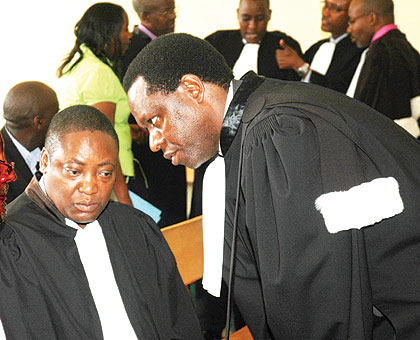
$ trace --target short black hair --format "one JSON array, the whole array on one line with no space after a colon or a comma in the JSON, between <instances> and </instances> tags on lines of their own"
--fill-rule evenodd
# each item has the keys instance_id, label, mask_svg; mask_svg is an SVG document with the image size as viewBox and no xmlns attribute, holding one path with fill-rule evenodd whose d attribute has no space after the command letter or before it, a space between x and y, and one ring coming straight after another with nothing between
<instances>
[{"instance_id":1,"label":"short black hair","mask_svg":"<svg viewBox=\"0 0 420 340\"><path fill-rule=\"evenodd\" d=\"M66 134L83 131L88 131L92 132L96 131L100 131L111 136L114 140L118 150L119 144L118 137L115 130L107 117L100 111L92 106L84 105L74 105L76 106L71 106L57 113L51 121L47 133L45 140L45 148L51 156L56 151L60 144L60 141Z\"/></svg>"},{"instance_id":2,"label":"short black hair","mask_svg":"<svg viewBox=\"0 0 420 340\"><path fill-rule=\"evenodd\" d=\"M203 81L211 83L222 87L227 90L233 77L232 71L226 63L224 58L211 44L206 41L188 34L182 33L171 33L159 37L148 44L136 57L131 63L124 77L123 83L127 92L140 75L146 80L148 93L163 92L167 94L173 92L178 88L181 78L186 74L192 74L197 76Z\"/></svg>"}]
</instances>

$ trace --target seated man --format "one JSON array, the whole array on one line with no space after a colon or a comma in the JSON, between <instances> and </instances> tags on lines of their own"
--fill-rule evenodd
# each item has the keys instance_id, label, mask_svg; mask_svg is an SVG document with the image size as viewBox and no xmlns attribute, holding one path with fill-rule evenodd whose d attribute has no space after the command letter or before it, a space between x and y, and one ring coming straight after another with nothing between
<instances>
[{"instance_id":1,"label":"seated man","mask_svg":"<svg viewBox=\"0 0 420 340\"><path fill-rule=\"evenodd\" d=\"M7 94L3 106L3 116L5 120L5 126L0 130L5 143L4 150L6 158L14 163L14 169L17 175L17 179L14 183L10 185L7 195L7 202L10 202L23 192L37 170L42 146L43 148L46 133L52 117L57 113L59 106L56 94L53 89L40 82L34 81L27 81L15 85Z\"/></svg>"},{"instance_id":2,"label":"seated man","mask_svg":"<svg viewBox=\"0 0 420 340\"><path fill-rule=\"evenodd\" d=\"M239 7L237 13L240 29L238 30L225 30L217 31L206 38L224 57L229 67L233 69L234 76L237 80L248 71L252 70L257 73L266 77L288 80L298 80L301 78L292 70L283 70L279 68L276 59L276 50L281 48L280 44L280 40L284 40L287 44L297 51L298 55L302 55L300 46L298 42L284 33L279 31L267 32L267 26L271 16L271 10L269 4L269 0L240 0Z\"/></svg>"},{"instance_id":3,"label":"seated man","mask_svg":"<svg viewBox=\"0 0 420 340\"><path fill-rule=\"evenodd\" d=\"M174 258L156 224L146 215L134 208L115 202L108 202L114 184L118 159L118 138L109 120L98 110L89 106L74 106L61 111L52 120L41 155L40 166L42 177L33 179L23 194L10 205L9 214L0 231L0 316L7 339L61 339L77 340L106 339L201 339L201 333L191 300L178 273Z\"/></svg>"}]
</instances>

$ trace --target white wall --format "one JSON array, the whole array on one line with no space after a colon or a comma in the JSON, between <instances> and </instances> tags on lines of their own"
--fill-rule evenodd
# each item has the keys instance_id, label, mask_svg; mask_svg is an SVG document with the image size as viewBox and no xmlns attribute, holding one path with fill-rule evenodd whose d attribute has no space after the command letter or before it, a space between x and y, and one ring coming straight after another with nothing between
<instances>
[{"instance_id":1,"label":"white wall","mask_svg":"<svg viewBox=\"0 0 420 340\"><path fill-rule=\"evenodd\" d=\"M34 80L42 81L54 88L55 84L55 72L65 54L69 52L74 43L73 29L75 24L89 6L98 1L88 0L0 0L0 46L2 46L0 53L0 112L5 95L10 88L21 81ZM178 12L176 27L176 32L187 32L203 38L217 29L237 28L236 11L238 0L176 0ZM292 36L300 42L303 50L307 49L312 43L327 35L320 31L320 5L318 0L271 0L272 18L269 26L269 30L281 30ZM396 22L414 46L420 51L420 24L415 14L420 13L420 0L394 0L396 9ZM118 3L126 9L130 19L130 27L139 21L132 7L131 0L117 0L113 3ZM4 124L0 116L0 125Z\"/></svg>"}]
</instances>

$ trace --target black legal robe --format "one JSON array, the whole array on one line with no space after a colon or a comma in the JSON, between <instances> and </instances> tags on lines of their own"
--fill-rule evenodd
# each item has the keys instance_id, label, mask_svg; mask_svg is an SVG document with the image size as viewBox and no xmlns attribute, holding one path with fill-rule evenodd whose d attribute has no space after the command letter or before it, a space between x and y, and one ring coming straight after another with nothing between
<instances>
[{"instance_id":1,"label":"black legal robe","mask_svg":"<svg viewBox=\"0 0 420 340\"><path fill-rule=\"evenodd\" d=\"M312 73L310 79L310 83L322 86L335 90L339 92L346 93L358 64L363 49L357 47L351 40L350 36L347 36L339 41L336 45L330 66L325 75L319 73L312 70ZM311 46L304 54L304 60L310 64L321 45L330 40L328 39L323 39Z\"/></svg>"},{"instance_id":2,"label":"black legal robe","mask_svg":"<svg viewBox=\"0 0 420 340\"><path fill-rule=\"evenodd\" d=\"M267 77L285 80L300 80L300 78L294 70L284 69L279 69L275 56L276 50L281 48L279 43L282 38L285 42L285 43L297 51L297 52L301 57L302 55L300 44L294 39L283 32L277 31L273 31L269 32L266 32L260 43L260 47L258 53L258 59L257 66L258 74ZM219 30L204 39L210 43L222 54L230 68L233 68L242 51L244 45L242 36L239 30Z\"/></svg>"},{"instance_id":3,"label":"black legal robe","mask_svg":"<svg viewBox=\"0 0 420 340\"><path fill-rule=\"evenodd\" d=\"M355 91L354 98L363 102L392 119L398 119L412 116L410 100L420 94L420 55L412 46L408 41L403 33L398 30L392 30L382 37L372 43L367 53L365 62L362 68Z\"/></svg>"},{"instance_id":4,"label":"black legal robe","mask_svg":"<svg viewBox=\"0 0 420 340\"><path fill-rule=\"evenodd\" d=\"M0 228L0 315L8 340L24 340L29 339L90 340L103 339L100 321L74 240L76 230L66 225L63 217L41 191L37 183L32 182L27 190L10 205L7 218ZM134 330L139 339L202 339L200 328L189 296L177 270L175 260L158 227L148 216L133 208L116 202L110 202L98 218L104 234L112 266L125 308Z\"/></svg>"},{"instance_id":5,"label":"black legal robe","mask_svg":"<svg viewBox=\"0 0 420 340\"><path fill-rule=\"evenodd\" d=\"M244 319L256 340L277 339L345 340L363 339L392 340L395 332L397 339L420 339L420 272L418 264L420 256L420 145L404 130L382 115L365 105L342 94L310 84L259 79L252 73L245 76L231 103L222 128L221 144L226 166L226 207L224 280L228 274L237 186L241 139L244 134L242 176L240 180L237 248L235 266L234 297ZM404 203L404 212L361 229L350 229L333 234L328 232L323 217L315 207L315 201L320 195L335 191L343 191L376 178L393 176L398 181L400 194ZM374 306L386 316L392 326L383 318L376 317L372 311Z\"/></svg>"}]
</instances>

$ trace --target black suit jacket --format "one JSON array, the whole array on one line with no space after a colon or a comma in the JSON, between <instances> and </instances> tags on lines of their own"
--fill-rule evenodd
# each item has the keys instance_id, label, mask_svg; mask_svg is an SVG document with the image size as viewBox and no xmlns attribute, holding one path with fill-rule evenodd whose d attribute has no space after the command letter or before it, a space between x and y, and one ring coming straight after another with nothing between
<instances>
[{"instance_id":1,"label":"black suit jacket","mask_svg":"<svg viewBox=\"0 0 420 340\"><path fill-rule=\"evenodd\" d=\"M302 56L301 48L298 42L291 37L280 31L274 31L272 32L267 32L261 41L258 56L258 74L266 77L287 80L300 80L300 79L294 70L286 69L279 69L275 56L276 49L280 49L279 42L283 38L286 43L297 51L300 56ZM235 63L239 57L244 46L241 34L239 30L221 30L214 33L204 39L209 42L223 55L229 67L233 69Z\"/></svg>"},{"instance_id":2,"label":"black suit jacket","mask_svg":"<svg viewBox=\"0 0 420 340\"><path fill-rule=\"evenodd\" d=\"M4 127L1 130L1 134L3 138L4 142L4 151L7 162L14 162L14 170L17 176L17 178L15 182L9 184L9 189L7 195L7 203L9 203L23 192L31 180L33 175L23 158L11 139Z\"/></svg>"},{"instance_id":3,"label":"black suit jacket","mask_svg":"<svg viewBox=\"0 0 420 340\"><path fill-rule=\"evenodd\" d=\"M350 36L347 36L337 43L330 66L325 76L313 71L309 82L322 86L344 93L347 91L360 59L363 49L357 47L351 40ZM329 39L323 39L311 46L306 52L304 56L304 60L309 63L311 63L316 53L322 44L329 41Z\"/></svg>"},{"instance_id":4,"label":"black suit jacket","mask_svg":"<svg viewBox=\"0 0 420 340\"><path fill-rule=\"evenodd\" d=\"M123 58L121 66L121 81L125 74L129 65L131 62L137 55L151 40L151 38L142 32L135 28L132 36L130 44Z\"/></svg>"},{"instance_id":5,"label":"black suit jacket","mask_svg":"<svg viewBox=\"0 0 420 340\"><path fill-rule=\"evenodd\" d=\"M132 142L132 149L134 156L141 164L142 169L145 173L149 186L146 193L138 192L138 181L135 181L133 186L129 185L129 188L163 211L158 226L163 227L180 222L186 219L186 175L184 166L173 166L171 162L163 158L162 152L152 152L149 147L149 144L142 145ZM128 49L124 57L122 64L122 75L124 75L130 63L137 55L152 39L141 31L135 29ZM142 182L142 174L139 173L139 168L135 163L136 171L136 175ZM131 114L129 120L130 124L137 124L134 118Z\"/></svg>"}]
</instances>

